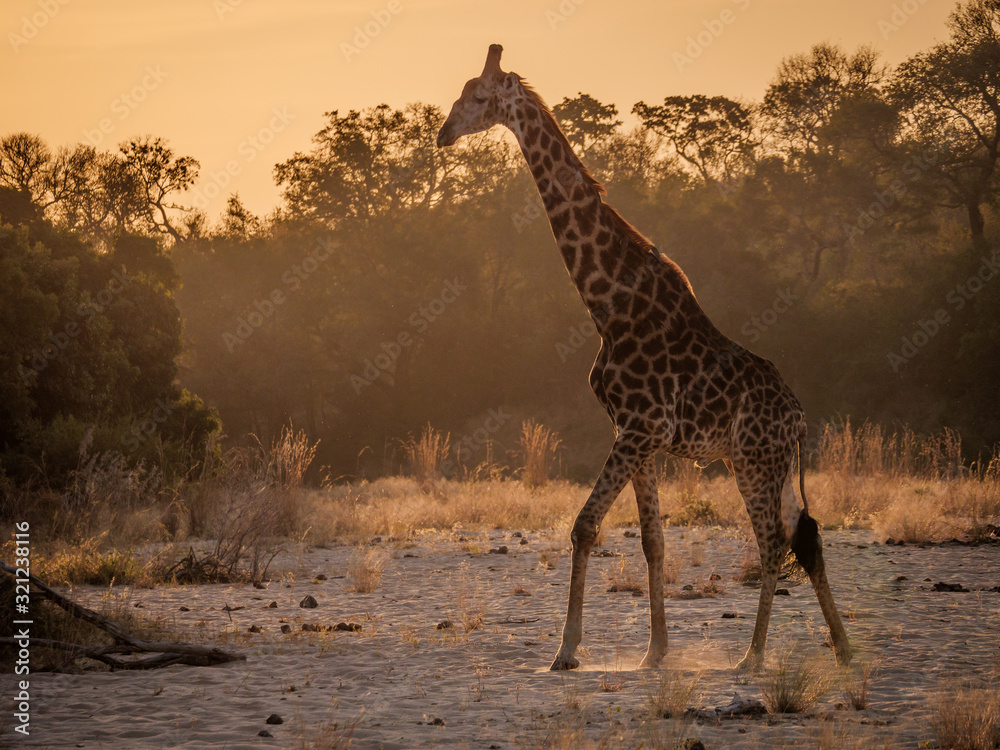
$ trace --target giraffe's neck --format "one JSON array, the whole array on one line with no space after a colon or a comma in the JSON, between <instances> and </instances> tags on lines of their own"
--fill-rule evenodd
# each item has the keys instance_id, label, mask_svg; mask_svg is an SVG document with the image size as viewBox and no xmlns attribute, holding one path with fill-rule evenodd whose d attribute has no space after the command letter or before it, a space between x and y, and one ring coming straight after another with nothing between
<instances>
[{"instance_id":1,"label":"giraffe's neck","mask_svg":"<svg viewBox=\"0 0 1000 750\"><path fill-rule=\"evenodd\" d=\"M584 301L598 325L606 318L610 299L616 276L628 273L623 267L624 255L616 246L622 239L609 225L601 195L603 190L573 151L551 112L538 97L528 92L519 93L508 110L508 126L516 136L539 192L556 241L570 275Z\"/></svg>"}]
</instances>

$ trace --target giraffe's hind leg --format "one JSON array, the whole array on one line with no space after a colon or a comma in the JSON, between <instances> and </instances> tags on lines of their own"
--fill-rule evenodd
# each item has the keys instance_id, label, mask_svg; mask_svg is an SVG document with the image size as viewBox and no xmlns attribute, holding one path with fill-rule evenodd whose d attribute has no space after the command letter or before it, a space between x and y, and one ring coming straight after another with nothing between
<instances>
[{"instance_id":1,"label":"giraffe's hind leg","mask_svg":"<svg viewBox=\"0 0 1000 750\"><path fill-rule=\"evenodd\" d=\"M798 560L808 574L819 601L821 609L830 631L832 643L838 664L843 666L848 664L852 657L852 651L843 625L835 604L826 574L822 551L822 543L815 520L803 512L798 520L792 540L792 548Z\"/></svg>"},{"instance_id":2,"label":"giraffe's hind leg","mask_svg":"<svg viewBox=\"0 0 1000 750\"><path fill-rule=\"evenodd\" d=\"M788 466L770 467L770 472L747 462L734 462L737 484L745 503L757 541L761 562L761 588L754 630L748 650L737 666L738 670L755 671L762 667L770 617L782 560L786 549L786 538L781 517L781 484L772 478L776 476L784 478L787 474Z\"/></svg>"},{"instance_id":3,"label":"giraffe's hind leg","mask_svg":"<svg viewBox=\"0 0 1000 750\"><path fill-rule=\"evenodd\" d=\"M662 523L660 517L654 461L648 460L632 479L637 502L640 521L642 547L647 566L650 614L650 639L647 652L639 668L656 668L666 654L668 642L664 606L664 578L663 574L664 542Z\"/></svg>"},{"instance_id":4,"label":"giraffe's hind leg","mask_svg":"<svg viewBox=\"0 0 1000 750\"><path fill-rule=\"evenodd\" d=\"M628 439L619 434L600 476L586 503L578 515L571 534L573 547L568 608L560 646L550 670L571 670L579 665L575 652L582 638L582 613L587 565L600 525L609 509L624 487L631 479L642 462L634 445L628 445Z\"/></svg>"}]
</instances>

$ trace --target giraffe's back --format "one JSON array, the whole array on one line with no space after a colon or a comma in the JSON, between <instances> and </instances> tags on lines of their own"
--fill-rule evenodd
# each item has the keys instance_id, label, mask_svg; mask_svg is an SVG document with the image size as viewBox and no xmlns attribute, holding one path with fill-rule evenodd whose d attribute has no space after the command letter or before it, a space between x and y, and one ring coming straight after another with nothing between
<instances>
[{"instance_id":1,"label":"giraffe's back","mask_svg":"<svg viewBox=\"0 0 1000 750\"><path fill-rule=\"evenodd\" d=\"M610 307L614 312L602 330L602 348L591 374L591 385L618 430L653 436L653 447L700 461L731 457L734 441L767 442L782 440L789 427L796 427L803 417L801 406L773 363L741 347L719 331L699 305L684 274L676 264L658 254L656 263L644 262L650 273L636 279L635 286L614 291Z\"/></svg>"}]
</instances>

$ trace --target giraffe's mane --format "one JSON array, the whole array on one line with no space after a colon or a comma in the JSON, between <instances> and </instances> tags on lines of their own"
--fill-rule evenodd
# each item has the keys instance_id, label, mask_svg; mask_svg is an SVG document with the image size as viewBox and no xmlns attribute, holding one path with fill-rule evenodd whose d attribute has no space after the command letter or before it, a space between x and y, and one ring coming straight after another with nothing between
<instances>
[{"instance_id":1,"label":"giraffe's mane","mask_svg":"<svg viewBox=\"0 0 1000 750\"><path fill-rule=\"evenodd\" d=\"M547 121L567 152L576 155L554 114L536 90L522 78L518 76L520 84L528 98L536 104L543 119ZM610 205L603 203L603 209L613 222L629 239L633 243L645 250L655 250L653 243L625 219ZM584 182L594 188L599 195L603 196L607 194L604 186L589 170L581 161L580 172Z\"/></svg>"},{"instance_id":2,"label":"giraffe's mane","mask_svg":"<svg viewBox=\"0 0 1000 750\"><path fill-rule=\"evenodd\" d=\"M542 117L552 128L561 144L569 154L576 154L561 128L556 117L537 91L522 78L518 77L522 87L528 98L536 104ZM594 177L587 167L581 162L580 171L584 182L592 187L601 195L606 195L606 191L602 183Z\"/></svg>"}]
</instances>

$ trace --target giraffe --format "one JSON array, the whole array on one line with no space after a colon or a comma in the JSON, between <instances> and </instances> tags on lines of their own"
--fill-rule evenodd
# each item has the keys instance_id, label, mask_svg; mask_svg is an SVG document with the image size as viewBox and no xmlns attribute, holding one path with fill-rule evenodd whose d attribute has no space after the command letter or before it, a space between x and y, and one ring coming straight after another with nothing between
<instances>
[{"instance_id":1,"label":"giraffe","mask_svg":"<svg viewBox=\"0 0 1000 750\"><path fill-rule=\"evenodd\" d=\"M852 653L827 580L818 526L807 511L801 453L807 429L802 407L773 364L743 348L718 331L701 307L683 271L604 201L605 190L574 153L550 109L520 76L500 70L501 45L491 44L482 74L468 81L437 135L438 148L453 145L460 137L503 124L514 133L536 183L560 253L601 337L600 348L588 381L607 413L616 432L613 446L594 487L578 515L571 532L572 554L568 608L560 646L550 669L563 670L580 666L575 654L582 637L582 612L588 559L605 514L628 483L632 483L638 507L642 548L647 567L650 611L650 640L640 668L657 668L667 651L663 566L664 542L654 466L655 454L665 452L705 464L723 458L734 475L761 551L762 577L758 609L750 645L737 670L757 670L762 665L769 619L782 559L790 547L811 580L830 633L838 663L848 664ZM795 495L795 463L797 467L801 509Z\"/></svg>"}]
</instances>

